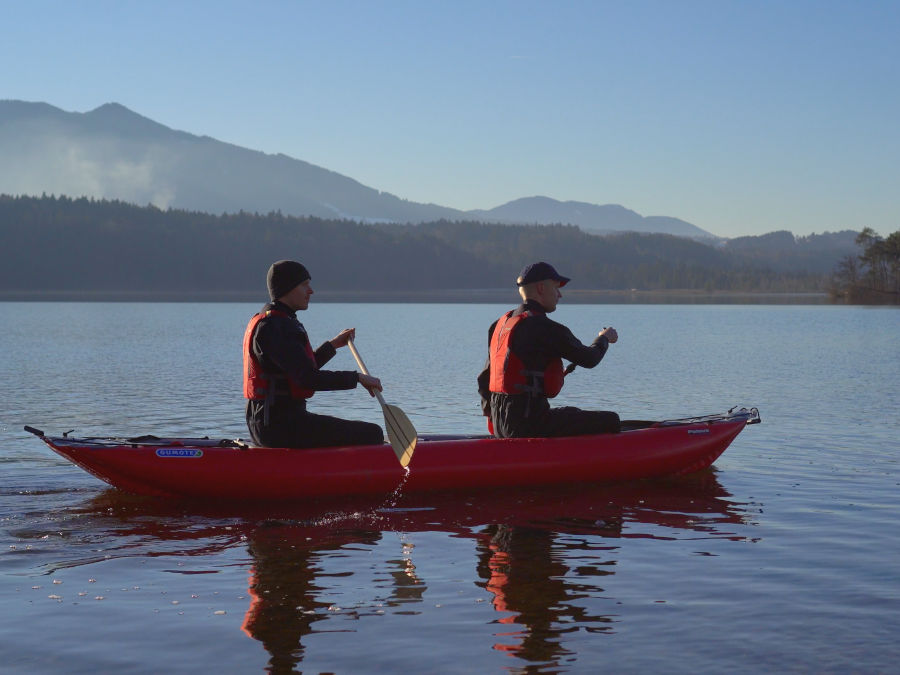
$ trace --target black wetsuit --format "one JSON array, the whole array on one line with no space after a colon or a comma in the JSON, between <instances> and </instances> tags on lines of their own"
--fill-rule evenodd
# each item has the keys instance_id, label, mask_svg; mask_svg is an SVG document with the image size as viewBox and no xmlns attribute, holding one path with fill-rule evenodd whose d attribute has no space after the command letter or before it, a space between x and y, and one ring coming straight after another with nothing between
<instances>
[{"instance_id":1,"label":"black wetsuit","mask_svg":"<svg viewBox=\"0 0 900 675\"><path fill-rule=\"evenodd\" d=\"M547 437L619 432L620 420L614 411L588 411L573 407L551 408L547 397L542 394L504 394L490 391L490 359L477 378L483 413L491 418L495 435L502 438L513 437ZM600 362L608 349L608 338L598 336L590 346L583 345L567 327L548 318L541 305L532 299L515 309L514 316L527 310L535 315L521 322L513 334L510 348L521 360L526 370L543 372L552 358L561 358L582 367L592 368ZM489 346L497 323L490 325L488 339Z\"/></svg>"},{"instance_id":2,"label":"black wetsuit","mask_svg":"<svg viewBox=\"0 0 900 675\"><path fill-rule=\"evenodd\" d=\"M262 400L247 400L246 418L251 437L256 444L269 447L305 448L383 443L384 439L381 427L372 423L342 419L308 412L305 399L291 397L286 382L281 381L266 414L266 402ZM274 309L288 316L273 314L259 322L250 344L254 355L264 371L288 376L300 388L317 391L344 390L356 388L359 380L357 371L319 371L337 352L330 342L323 343L315 352L315 365L310 362L306 350L309 339L303 325L297 320L295 312L282 303L275 301L265 306L262 311Z\"/></svg>"}]
</instances>

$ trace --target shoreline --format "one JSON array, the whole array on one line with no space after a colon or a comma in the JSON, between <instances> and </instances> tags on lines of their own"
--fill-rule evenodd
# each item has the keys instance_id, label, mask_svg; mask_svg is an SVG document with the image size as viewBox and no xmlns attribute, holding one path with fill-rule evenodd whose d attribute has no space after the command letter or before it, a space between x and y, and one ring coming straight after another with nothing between
<instances>
[{"instance_id":1,"label":"shoreline","mask_svg":"<svg viewBox=\"0 0 900 675\"><path fill-rule=\"evenodd\" d=\"M565 302L571 304L774 304L817 305L832 304L826 292L778 292L678 290L645 291L641 290L608 290L572 289L564 293ZM229 291L114 291L104 290L92 291L50 290L46 291L0 290L0 302L240 302L265 303L265 292ZM404 290L400 291L342 290L329 290L315 291L318 302L347 303L504 304L517 303L519 299L515 289L448 289L444 290Z\"/></svg>"}]
</instances>

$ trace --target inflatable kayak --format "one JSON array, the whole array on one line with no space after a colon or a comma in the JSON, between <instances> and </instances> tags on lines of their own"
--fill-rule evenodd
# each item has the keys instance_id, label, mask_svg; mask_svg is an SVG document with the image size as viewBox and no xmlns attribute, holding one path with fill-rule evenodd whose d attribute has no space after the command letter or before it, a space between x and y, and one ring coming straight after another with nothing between
<instances>
[{"instance_id":1,"label":"inflatable kayak","mask_svg":"<svg viewBox=\"0 0 900 675\"><path fill-rule=\"evenodd\" d=\"M147 436L116 438L49 436L39 429L25 427L60 455L116 488L141 495L251 501L294 500L332 496L389 494L401 487L404 493L416 491L581 482L619 481L688 474L711 466L746 425L760 422L758 409L735 408L723 414L636 424L623 423L622 433L572 437L499 439L483 436L420 436L409 470L400 467L390 444L310 449L253 447L242 441Z\"/></svg>"}]
</instances>

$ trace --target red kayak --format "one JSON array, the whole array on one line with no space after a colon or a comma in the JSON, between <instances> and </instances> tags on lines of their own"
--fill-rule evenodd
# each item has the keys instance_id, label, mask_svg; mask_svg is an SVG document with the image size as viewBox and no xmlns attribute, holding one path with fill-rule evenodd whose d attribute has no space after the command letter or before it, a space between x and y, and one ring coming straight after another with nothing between
<instances>
[{"instance_id":1,"label":"red kayak","mask_svg":"<svg viewBox=\"0 0 900 675\"><path fill-rule=\"evenodd\" d=\"M251 501L294 500L328 496L388 494L402 487L403 492L578 482L605 482L682 475L710 467L746 425L760 422L758 410L742 408L718 415L634 424L635 428L615 434L553 438L498 439L482 436L420 436L408 473L398 463L390 444L312 449L256 448L240 441L146 436L130 438L98 438L52 437L33 427L24 427L47 443L54 451L100 479L120 489L142 495Z\"/></svg>"}]
</instances>

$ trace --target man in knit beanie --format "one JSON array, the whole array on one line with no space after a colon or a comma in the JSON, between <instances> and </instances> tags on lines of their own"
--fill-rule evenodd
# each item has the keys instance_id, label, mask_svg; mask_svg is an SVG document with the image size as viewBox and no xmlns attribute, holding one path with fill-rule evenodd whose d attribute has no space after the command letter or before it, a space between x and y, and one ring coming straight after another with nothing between
<instances>
[{"instance_id":1,"label":"man in knit beanie","mask_svg":"<svg viewBox=\"0 0 900 675\"><path fill-rule=\"evenodd\" d=\"M312 277L306 267L299 262L288 260L281 260L271 265L267 274L267 286L270 298L273 301L287 294L297 286Z\"/></svg>"},{"instance_id":2,"label":"man in knit beanie","mask_svg":"<svg viewBox=\"0 0 900 675\"><path fill-rule=\"evenodd\" d=\"M320 369L355 335L355 328L346 329L313 351L305 327L297 319L296 312L307 310L313 292L310 273L303 264L289 259L272 263L267 275L267 284L270 300L250 321L245 332L243 344L244 395L247 399L246 418L251 437L257 445L269 447L303 448L384 443L384 436L380 425L309 413L306 402L318 391L354 389L359 383L373 395L382 389L379 379L356 371L328 371Z\"/></svg>"}]
</instances>

